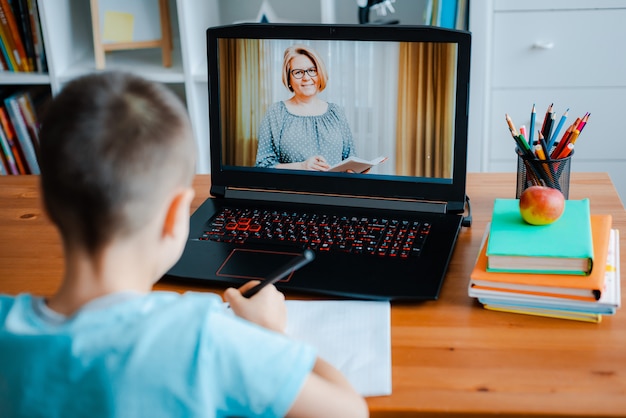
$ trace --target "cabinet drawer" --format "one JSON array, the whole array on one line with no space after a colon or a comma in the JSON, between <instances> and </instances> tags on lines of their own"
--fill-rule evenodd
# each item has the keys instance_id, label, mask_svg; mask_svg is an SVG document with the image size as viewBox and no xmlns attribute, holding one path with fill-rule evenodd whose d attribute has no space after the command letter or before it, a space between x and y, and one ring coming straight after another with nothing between
<instances>
[{"instance_id":1,"label":"cabinet drawer","mask_svg":"<svg viewBox=\"0 0 626 418\"><path fill-rule=\"evenodd\" d=\"M626 86L626 25L622 25L626 18L626 8L612 10L590 10L498 12L494 14L493 35L493 77L492 88L531 87L608 86Z\"/></svg>"},{"instance_id":2,"label":"cabinet drawer","mask_svg":"<svg viewBox=\"0 0 626 418\"><path fill-rule=\"evenodd\" d=\"M570 89L550 89L498 90L492 92L487 145L489 160L515 160L515 145L505 121L505 114L509 113L518 129L522 124L529 128L530 114L533 103L536 103L537 113L536 124L540 129L547 107L553 102L557 123L564 111L569 108L568 117L560 134L578 117L582 117L587 111L592 114L576 145L574 158L579 161L626 159L626 141L624 137L623 97L626 97L626 87L620 88Z\"/></svg>"},{"instance_id":3,"label":"cabinet drawer","mask_svg":"<svg viewBox=\"0 0 626 418\"><path fill-rule=\"evenodd\" d=\"M595 9L607 9L626 8L626 1L622 0L541 0L526 0L522 1L500 0L494 0L494 10L498 11L503 10L550 10Z\"/></svg>"}]
</instances>

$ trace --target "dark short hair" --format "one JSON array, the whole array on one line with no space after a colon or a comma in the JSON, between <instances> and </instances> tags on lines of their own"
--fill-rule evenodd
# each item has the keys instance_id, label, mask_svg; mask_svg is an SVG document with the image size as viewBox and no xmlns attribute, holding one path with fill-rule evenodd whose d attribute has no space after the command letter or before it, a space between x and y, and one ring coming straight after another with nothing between
<instances>
[{"instance_id":1,"label":"dark short hair","mask_svg":"<svg viewBox=\"0 0 626 418\"><path fill-rule=\"evenodd\" d=\"M186 110L179 98L169 89L161 85L124 72L104 72L80 77L69 82L48 106L42 120L40 135L40 152L41 184L45 208L60 231L66 246L82 245L90 254L96 253L114 237L131 233L154 216L157 206L177 187L190 185L195 169L195 147Z\"/></svg>"}]
</instances>

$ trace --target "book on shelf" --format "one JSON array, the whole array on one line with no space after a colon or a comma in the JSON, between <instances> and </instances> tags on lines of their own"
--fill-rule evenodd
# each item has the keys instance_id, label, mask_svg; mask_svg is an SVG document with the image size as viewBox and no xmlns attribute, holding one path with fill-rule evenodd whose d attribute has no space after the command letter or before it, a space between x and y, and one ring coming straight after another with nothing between
<instances>
[{"instance_id":1,"label":"book on shelf","mask_svg":"<svg viewBox=\"0 0 626 418\"><path fill-rule=\"evenodd\" d=\"M33 5L31 0L11 0L11 6L19 27L21 36L24 43L24 49L26 53L26 58L30 67L30 71L40 71L37 64L37 53L35 49L35 34L33 26L33 22L30 9Z\"/></svg>"},{"instance_id":2,"label":"book on shelf","mask_svg":"<svg viewBox=\"0 0 626 418\"><path fill-rule=\"evenodd\" d=\"M558 220L548 225L530 225L521 218L518 199L495 199L489 238L486 252L488 261L487 266L488 271L552 274L572 274L589 275L593 266L593 243L591 231L589 199L566 200L564 212Z\"/></svg>"},{"instance_id":3,"label":"book on shelf","mask_svg":"<svg viewBox=\"0 0 626 418\"><path fill-rule=\"evenodd\" d=\"M39 154L39 124L33 100L30 93L22 94L17 98L18 104L28 132L34 147L37 158Z\"/></svg>"},{"instance_id":4,"label":"book on shelf","mask_svg":"<svg viewBox=\"0 0 626 418\"><path fill-rule=\"evenodd\" d=\"M8 166L6 160L5 162L4 156L0 156L0 175L6 175L10 174L8 170Z\"/></svg>"},{"instance_id":5,"label":"book on shelf","mask_svg":"<svg viewBox=\"0 0 626 418\"><path fill-rule=\"evenodd\" d=\"M469 296L476 298L487 309L507 312L542 316L591 322L600 322L603 315L613 315L621 306L620 266L619 251L619 230L613 228L610 234L607 259L604 271L604 290L599 300L595 301L582 301L566 299L555 297L518 294L498 291L474 289L470 288Z\"/></svg>"},{"instance_id":6,"label":"book on shelf","mask_svg":"<svg viewBox=\"0 0 626 418\"><path fill-rule=\"evenodd\" d=\"M6 52L2 41L2 37L1 30L0 31L0 71L9 71L10 69L6 61Z\"/></svg>"},{"instance_id":7,"label":"book on shelf","mask_svg":"<svg viewBox=\"0 0 626 418\"><path fill-rule=\"evenodd\" d=\"M11 34L10 29L4 9L0 6L0 46L7 65L7 69L10 71L20 71L20 67L16 60L16 56L19 60L19 53L18 55Z\"/></svg>"},{"instance_id":8,"label":"book on shelf","mask_svg":"<svg viewBox=\"0 0 626 418\"><path fill-rule=\"evenodd\" d=\"M23 44L26 60L28 65L29 71L35 71L36 67L35 59L36 59L35 49L32 34L31 21L28 8L29 6L27 0L11 0L10 5L13 11L13 13L17 26L18 32Z\"/></svg>"},{"instance_id":9,"label":"book on shelf","mask_svg":"<svg viewBox=\"0 0 626 418\"><path fill-rule=\"evenodd\" d=\"M362 173L374 166L382 163L387 160L388 157L380 156L372 160L367 160L354 156L352 156L331 167L326 171L331 172L344 172L351 171L357 173Z\"/></svg>"},{"instance_id":10,"label":"book on shelf","mask_svg":"<svg viewBox=\"0 0 626 418\"><path fill-rule=\"evenodd\" d=\"M44 46L44 41L42 33L37 0L26 0L27 4L30 21L32 42L34 46L36 70L39 72L47 72L48 70Z\"/></svg>"},{"instance_id":11,"label":"book on shelf","mask_svg":"<svg viewBox=\"0 0 626 418\"><path fill-rule=\"evenodd\" d=\"M30 94L26 91L20 91L9 96L4 99L5 106L11 123L16 133L17 138L27 166L30 174L40 174L39 166L37 158L36 145L36 139L31 137L28 126L24 117L22 109L19 103L19 99Z\"/></svg>"},{"instance_id":12,"label":"book on shelf","mask_svg":"<svg viewBox=\"0 0 626 418\"><path fill-rule=\"evenodd\" d=\"M0 0L0 67L8 71L31 72L46 72L47 68L38 8L36 0Z\"/></svg>"},{"instance_id":13,"label":"book on shelf","mask_svg":"<svg viewBox=\"0 0 626 418\"><path fill-rule=\"evenodd\" d=\"M601 298L604 287L604 269L600 268L592 270L588 276L572 274L546 274L507 272L498 272L488 271L486 249L492 237L488 229L474 267L470 275L470 292L477 290L488 290L531 295L549 296L582 300L595 301ZM612 215L603 215L595 214L590 216L593 245L593 255L598 265L602 266L606 264L609 248L609 242L612 220Z\"/></svg>"},{"instance_id":14,"label":"book on shelf","mask_svg":"<svg viewBox=\"0 0 626 418\"><path fill-rule=\"evenodd\" d=\"M5 163L6 169L7 174L12 174L14 175L21 174L16 164L12 149L6 135L0 124L0 147L2 152L2 156Z\"/></svg>"},{"instance_id":15,"label":"book on shelf","mask_svg":"<svg viewBox=\"0 0 626 418\"><path fill-rule=\"evenodd\" d=\"M0 24L2 27L3 40L13 56L15 64L14 71L21 71L26 72L31 70L26 54L23 41L21 37L17 21L12 8L8 1L9 0L0 0Z\"/></svg>"},{"instance_id":16,"label":"book on shelf","mask_svg":"<svg viewBox=\"0 0 626 418\"><path fill-rule=\"evenodd\" d=\"M467 30L467 22L468 18L467 14L468 8L468 0L427 0L424 5L423 20L425 25L438 26L462 30Z\"/></svg>"},{"instance_id":17,"label":"book on shelf","mask_svg":"<svg viewBox=\"0 0 626 418\"><path fill-rule=\"evenodd\" d=\"M18 172L17 174L28 174L28 170L21 150L19 146L15 131L10 121L5 108L0 105L0 126L6 138Z\"/></svg>"}]
</instances>

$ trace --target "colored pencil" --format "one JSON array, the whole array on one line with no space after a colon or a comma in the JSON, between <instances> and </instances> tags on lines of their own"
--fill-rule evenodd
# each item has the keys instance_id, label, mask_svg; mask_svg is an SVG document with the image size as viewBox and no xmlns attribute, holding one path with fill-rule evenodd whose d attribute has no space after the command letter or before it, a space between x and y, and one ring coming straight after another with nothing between
<instances>
[{"instance_id":1,"label":"colored pencil","mask_svg":"<svg viewBox=\"0 0 626 418\"><path fill-rule=\"evenodd\" d=\"M531 112L530 125L528 141L530 147L532 147L534 143L533 138L535 128L536 112L536 108L534 102L533 105Z\"/></svg>"},{"instance_id":2,"label":"colored pencil","mask_svg":"<svg viewBox=\"0 0 626 418\"><path fill-rule=\"evenodd\" d=\"M546 132L547 126L551 117L552 116L550 116L552 112L553 104L550 104L550 105L547 110L543 121L541 131L544 135L544 138Z\"/></svg>"},{"instance_id":3,"label":"colored pencil","mask_svg":"<svg viewBox=\"0 0 626 418\"><path fill-rule=\"evenodd\" d=\"M569 107L564 113L560 119L559 122L554 131L549 139L548 145L548 149L552 149L560 132L568 115Z\"/></svg>"}]
</instances>

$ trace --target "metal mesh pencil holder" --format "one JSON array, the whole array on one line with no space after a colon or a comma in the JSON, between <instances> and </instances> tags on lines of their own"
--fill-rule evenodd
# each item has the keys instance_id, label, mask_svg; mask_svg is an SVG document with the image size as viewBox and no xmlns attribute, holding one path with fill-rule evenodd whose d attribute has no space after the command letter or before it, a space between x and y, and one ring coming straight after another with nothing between
<instances>
[{"instance_id":1,"label":"metal mesh pencil holder","mask_svg":"<svg viewBox=\"0 0 626 418\"><path fill-rule=\"evenodd\" d=\"M569 191L572 152L571 154L564 158L558 159L543 160L533 157L518 154L517 169L517 177L516 198L519 199L523 191L527 188L534 185L541 185L557 189L561 191L566 199L568 199Z\"/></svg>"}]
</instances>

